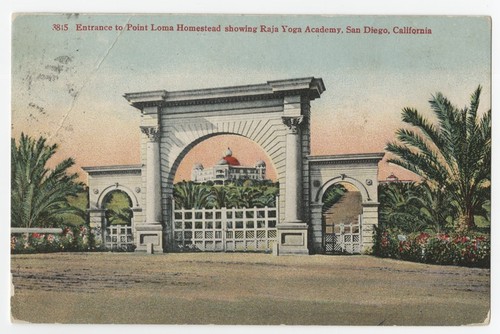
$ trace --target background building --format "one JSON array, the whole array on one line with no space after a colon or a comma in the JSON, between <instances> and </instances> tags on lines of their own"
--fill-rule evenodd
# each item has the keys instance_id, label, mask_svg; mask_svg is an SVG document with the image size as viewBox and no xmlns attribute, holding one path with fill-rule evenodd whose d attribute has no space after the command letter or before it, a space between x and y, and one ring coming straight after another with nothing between
<instances>
[{"instance_id":1,"label":"background building","mask_svg":"<svg viewBox=\"0 0 500 334\"><path fill-rule=\"evenodd\" d=\"M266 180L266 166L265 162L261 160L257 161L254 167L246 166L241 166L239 160L232 156L232 152L229 147L224 154L224 157L220 160L211 168L205 168L202 164L198 163L193 166L191 180L195 182L204 182L211 181L217 184L223 184L227 181L231 181L240 179L261 180Z\"/></svg>"}]
</instances>

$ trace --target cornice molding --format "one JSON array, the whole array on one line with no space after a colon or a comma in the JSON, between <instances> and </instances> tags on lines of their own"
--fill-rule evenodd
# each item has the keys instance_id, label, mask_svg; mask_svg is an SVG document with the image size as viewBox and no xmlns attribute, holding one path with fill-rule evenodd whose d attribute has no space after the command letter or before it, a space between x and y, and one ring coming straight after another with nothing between
<instances>
[{"instance_id":1,"label":"cornice molding","mask_svg":"<svg viewBox=\"0 0 500 334\"><path fill-rule=\"evenodd\" d=\"M372 153L352 154L332 155L312 156L308 156L307 158L310 164L326 165L329 164L338 164L361 163L377 163L382 160L385 154L383 151L378 153Z\"/></svg>"},{"instance_id":2,"label":"cornice molding","mask_svg":"<svg viewBox=\"0 0 500 334\"><path fill-rule=\"evenodd\" d=\"M141 174L142 166L140 163L135 165L122 165L100 166L96 166L82 167L82 169L90 175L113 174Z\"/></svg>"},{"instance_id":3,"label":"cornice molding","mask_svg":"<svg viewBox=\"0 0 500 334\"><path fill-rule=\"evenodd\" d=\"M170 92L163 90L129 93L123 95L131 105L138 109L142 110L147 107L156 106L156 107L190 105L225 103L239 101L248 101L268 99L272 99L289 95L299 95L304 96L311 100L318 98L325 90L325 86L321 78L308 77L306 78L300 78L283 80L269 81L263 84L236 86L192 90L176 91Z\"/></svg>"}]
</instances>

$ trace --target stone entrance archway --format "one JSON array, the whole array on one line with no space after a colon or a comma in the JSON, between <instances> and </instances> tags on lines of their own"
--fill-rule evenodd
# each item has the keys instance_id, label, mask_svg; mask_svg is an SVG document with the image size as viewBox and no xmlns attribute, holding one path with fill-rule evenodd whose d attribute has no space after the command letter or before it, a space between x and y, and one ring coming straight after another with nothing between
<instances>
[{"instance_id":1,"label":"stone entrance archway","mask_svg":"<svg viewBox=\"0 0 500 334\"><path fill-rule=\"evenodd\" d=\"M111 232L121 232L116 228L110 229L106 220L106 215L105 202L107 197L114 192L119 191L125 193L132 203L132 219L130 229L133 237L131 242L136 242L136 222L143 221L144 217L142 210L144 201L142 190L141 165L125 165L121 166L112 166L82 167L88 173L89 201L89 207L88 211L90 224L96 244L97 248L105 248L108 235ZM128 237L124 235L126 239L123 244L128 243ZM119 238L118 233L114 233L114 238ZM119 239L115 244L122 244ZM129 231L128 227L125 234ZM112 245L114 240L111 240Z\"/></svg>"},{"instance_id":2,"label":"stone entrance archway","mask_svg":"<svg viewBox=\"0 0 500 334\"><path fill-rule=\"evenodd\" d=\"M183 158L195 145L213 136L228 134L243 136L257 143L270 158L275 168L280 186L278 207L277 242L279 254L308 254L312 252L322 252L321 199L325 190L340 180L350 182L362 192L362 204L363 228L362 251L371 250L374 226L378 224L378 213L377 180L378 164L384 153L326 156L310 156L310 102L320 97L325 90L322 79L310 77L289 80L269 81L264 84L171 92L162 90L123 94L127 101L141 112L141 165L131 166L89 167L85 169L89 174L89 187L121 186L129 192L134 202L134 237L137 251L146 251L152 244L154 251L173 250L174 236L172 196L174 176ZM92 224L97 227L103 216L98 195L91 190L91 206L89 210Z\"/></svg>"},{"instance_id":3,"label":"stone entrance archway","mask_svg":"<svg viewBox=\"0 0 500 334\"><path fill-rule=\"evenodd\" d=\"M361 248L361 252L369 252L373 245L373 239L374 229L378 224L378 164L383 157L385 153L372 153L368 154L335 155L331 156L313 156L309 157L311 184L311 209L310 213L312 237L311 242L312 250L316 253L324 253L324 231L322 223L323 194L330 187L337 183L346 182L352 184L360 191L362 200Z\"/></svg>"},{"instance_id":4,"label":"stone entrance archway","mask_svg":"<svg viewBox=\"0 0 500 334\"><path fill-rule=\"evenodd\" d=\"M146 212L145 221L137 226L146 231L157 231L164 225L164 244L158 246L156 250L169 249L172 238L172 213L171 198L175 173L182 159L193 146L210 137L223 134L233 134L243 136L259 144L271 159L277 172L280 184L278 237L281 254L308 254L307 242L308 222L307 215L302 214L309 212L309 186L307 157L310 153L310 101L320 97L325 89L322 79L310 78L301 78L288 80L270 81L265 84L175 92L157 91L130 93L124 95L130 104L141 111L142 151L143 175L145 175L146 203ZM139 244L137 248L145 248L144 244Z\"/></svg>"}]
</instances>

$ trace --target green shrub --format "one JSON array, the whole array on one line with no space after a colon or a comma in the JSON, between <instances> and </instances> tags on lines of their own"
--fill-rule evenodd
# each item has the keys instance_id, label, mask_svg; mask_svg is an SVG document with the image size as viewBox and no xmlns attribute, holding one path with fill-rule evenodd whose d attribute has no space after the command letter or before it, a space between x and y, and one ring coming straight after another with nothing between
<instances>
[{"instance_id":1,"label":"green shrub","mask_svg":"<svg viewBox=\"0 0 500 334\"><path fill-rule=\"evenodd\" d=\"M45 234L41 233L19 234L11 234L11 251L13 254L22 253L45 253L54 252L77 251L86 251L94 249L88 227L84 225L78 226L68 226L63 228L63 232L60 234Z\"/></svg>"},{"instance_id":2,"label":"green shrub","mask_svg":"<svg viewBox=\"0 0 500 334\"><path fill-rule=\"evenodd\" d=\"M396 229L383 228L377 230L373 251L376 256L433 264L454 265L490 268L490 239L489 235L470 232L465 235L451 235L440 233L428 233L424 232L405 234Z\"/></svg>"}]
</instances>

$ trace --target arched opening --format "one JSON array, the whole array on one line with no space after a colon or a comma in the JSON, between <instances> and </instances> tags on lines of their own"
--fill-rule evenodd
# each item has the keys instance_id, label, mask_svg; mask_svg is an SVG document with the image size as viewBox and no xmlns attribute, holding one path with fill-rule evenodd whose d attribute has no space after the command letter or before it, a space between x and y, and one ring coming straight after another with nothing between
<instances>
[{"instance_id":1,"label":"arched opening","mask_svg":"<svg viewBox=\"0 0 500 334\"><path fill-rule=\"evenodd\" d=\"M118 189L108 192L103 198L102 203L102 207L105 211L104 217L105 223L105 248L118 251L131 251L134 249L133 234L133 210L132 212L133 204L132 200L126 192Z\"/></svg>"},{"instance_id":2,"label":"arched opening","mask_svg":"<svg viewBox=\"0 0 500 334\"><path fill-rule=\"evenodd\" d=\"M276 227L278 219L277 201L279 190L276 171L271 160L263 149L256 143L244 137L236 135L217 135L204 140L191 148L185 155L179 164L174 178L173 193L173 238L174 250L187 251L270 251L277 236Z\"/></svg>"},{"instance_id":3,"label":"arched opening","mask_svg":"<svg viewBox=\"0 0 500 334\"><path fill-rule=\"evenodd\" d=\"M347 182L338 182L329 186L323 194L322 199L322 224L324 240L323 241L325 253L330 254L355 254L361 252L362 234L361 236L362 226L362 214L363 210L362 203L362 194L358 188L351 183Z\"/></svg>"},{"instance_id":4,"label":"arched opening","mask_svg":"<svg viewBox=\"0 0 500 334\"><path fill-rule=\"evenodd\" d=\"M174 184L183 180L191 180L193 167L197 164L202 164L205 168L214 166L218 162L225 157L228 147L232 152L232 157L237 159L241 166L254 166L257 162L261 160L265 163L266 169L266 178L273 181L277 181L278 177L273 162L266 152L257 144L253 141L245 137L238 135L226 135L217 135L203 140L192 147L182 159L176 171L174 179Z\"/></svg>"}]
</instances>

